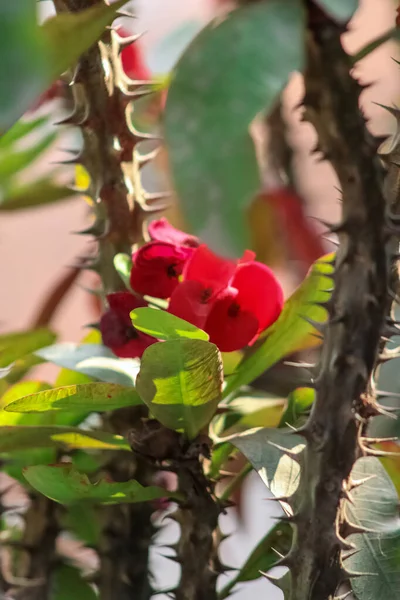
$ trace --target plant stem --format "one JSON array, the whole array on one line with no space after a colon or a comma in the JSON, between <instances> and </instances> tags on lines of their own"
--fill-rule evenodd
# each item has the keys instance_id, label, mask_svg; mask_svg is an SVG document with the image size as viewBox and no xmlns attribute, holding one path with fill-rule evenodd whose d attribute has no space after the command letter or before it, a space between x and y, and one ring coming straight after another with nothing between
<instances>
[{"instance_id":1,"label":"plant stem","mask_svg":"<svg viewBox=\"0 0 400 600\"><path fill-rule=\"evenodd\" d=\"M353 486L349 476L357 457L369 453L362 441L370 416L378 413L371 397L370 377L375 365L387 309L388 259L385 244L385 204L383 196L383 170L376 155L376 141L369 133L358 104L361 87L350 75L352 63L341 46L341 29L313 5L312 10L316 23L311 25L307 42L308 64L305 76L305 118L315 126L322 153L331 160L339 179L343 194L343 213L341 223L332 229L339 234L340 244L336 259L334 279L335 287L328 305L329 318L324 335L319 375L315 383L316 397L309 420L300 432L307 442L301 461L300 483L295 495L297 510L292 519L295 535L290 553L281 563L290 567L291 587L290 600L326 600L334 595L340 583L350 577L342 563L341 552L349 547L345 539L344 501Z\"/></svg>"},{"instance_id":2,"label":"plant stem","mask_svg":"<svg viewBox=\"0 0 400 600\"><path fill-rule=\"evenodd\" d=\"M181 577L176 593L176 600L217 600L216 582L220 567L214 541L217 528L220 509L218 504L210 492L209 483L204 474L201 460L197 457L189 460L183 460L178 471L178 489L187 497L187 502L175 513L174 517L181 526L181 534L177 549L177 559L181 566Z\"/></svg>"}]
</instances>

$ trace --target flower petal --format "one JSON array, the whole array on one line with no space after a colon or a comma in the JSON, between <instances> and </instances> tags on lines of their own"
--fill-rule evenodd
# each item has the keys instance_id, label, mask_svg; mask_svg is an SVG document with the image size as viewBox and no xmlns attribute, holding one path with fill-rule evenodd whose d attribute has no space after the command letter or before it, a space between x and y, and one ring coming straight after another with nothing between
<instances>
[{"instance_id":1,"label":"flower petal","mask_svg":"<svg viewBox=\"0 0 400 600\"><path fill-rule=\"evenodd\" d=\"M169 223L167 219L163 217L163 218L150 222L148 229L150 237L156 241L167 242L175 245L195 248L199 246L199 240L194 236L185 233L175 228Z\"/></svg>"},{"instance_id":2,"label":"flower petal","mask_svg":"<svg viewBox=\"0 0 400 600\"><path fill-rule=\"evenodd\" d=\"M206 245L202 244L195 250L184 271L184 276L185 280L195 280L201 283L204 288L211 290L214 295L226 288L235 272L236 266L235 262L218 256L211 251Z\"/></svg>"},{"instance_id":3,"label":"flower petal","mask_svg":"<svg viewBox=\"0 0 400 600\"><path fill-rule=\"evenodd\" d=\"M137 308L146 306L146 303L142 300L134 295L128 292L117 292L107 295L107 299L110 309L114 312L118 313L129 325L131 324L130 313L133 310Z\"/></svg>"},{"instance_id":4,"label":"flower petal","mask_svg":"<svg viewBox=\"0 0 400 600\"><path fill-rule=\"evenodd\" d=\"M204 325L212 305L208 302L209 298L208 292L200 282L194 281L183 281L176 287L172 295L169 303L168 312L185 320L202 329Z\"/></svg>"},{"instance_id":5,"label":"flower petal","mask_svg":"<svg viewBox=\"0 0 400 600\"><path fill-rule=\"evenodd\" d=\"M237 302L237 290L229 289L219 296L213 305L204 327L205 331L210 335L210 342L215 343L222 352L228 352L238 350L248 345L254 338L257 334L259 323L255 315L250 312L241 310Z\"/></svg>"},{"instance_id":6,"label":"flower petal","mask_svg":"<svg viewBox=\"0 0 400 600\"><path fill-rule=\"evenodd\" d=\"M284 301L283 291L278 281L270 268L258 262L250 262L238 266L237 270L233 279L231 285L238 290L237 301L242 311L247 311L253 314L257 319L259 323L258 332L262 331L273 323L278 317L282 310Z\"/></svg>"},{"instance_id":7,"label":"flower petal","mask_svg":"<svg viewBox=\"0 0 400 600\"><path fill-rule=\"evenodd\" d=\"M179 282L179 278L182 273L185 264L192 252L191 248L178 247L172 244L164 242L150 242L139 249L133 256L133 265L130 278L131 288L141 295L147 295L163 299L170 297L173 291Z\"/></svg>"}]
</instances>

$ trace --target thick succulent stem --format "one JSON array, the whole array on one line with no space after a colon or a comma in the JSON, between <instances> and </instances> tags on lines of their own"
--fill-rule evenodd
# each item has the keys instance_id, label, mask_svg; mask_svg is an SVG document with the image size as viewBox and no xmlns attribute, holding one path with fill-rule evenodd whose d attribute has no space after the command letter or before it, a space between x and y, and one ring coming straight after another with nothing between
<instances>
[{"instance_id":1,"label":"thick succulent stem","mask_svg":"<svg viewBox=\"0 0 400 600\"><path fill-rule=\"evenodd\" d=\"M186 496L187 500L174 516L181 526L181 534L177 549L177 559L181 566L181 577L176 593L176 600L217 600L216 583L221 566L218 559L216 534L220 509L210 490L210 484L204 474L201 460L196 458L183 461L178 471L179 490Z\"/></svg>"},{"instance_id":2,"label":"thick succulent stem","mask_svg":"<svg viewBox=\"0 0 400 600\"><path fill-rule=\"evenodd\" d=\"M283 562L291 568L291 600L327 600L332 597L340 583L351 576L342 565L341 552L349 546L343 538L346 534L343 516L343 504L351 489L350 472L357 458L367 451L363 440L368 418L377 412L371 400L370 377L375 365L388 307L387 289L388 281L388 262L385 229L385 201L383 195L383 170L376 154L376 141L368 132L358 102L361 88L351 75L351 61L342 48L339 27L323 15L318 15L316 26L311 25L307 43L308 65L305 77L305 118L315 126L322 152L331 160L341 184L343 196L342 222L333 229L338 233L340 244L335 263L334 290L328 306L329 318L325 332L319 374L316 384L316 400L309 419L302 431L307 442L302 459L301 481L296 494L297 511L292 520L295 532L292 549Z\"/></svg>"}]
</instances>

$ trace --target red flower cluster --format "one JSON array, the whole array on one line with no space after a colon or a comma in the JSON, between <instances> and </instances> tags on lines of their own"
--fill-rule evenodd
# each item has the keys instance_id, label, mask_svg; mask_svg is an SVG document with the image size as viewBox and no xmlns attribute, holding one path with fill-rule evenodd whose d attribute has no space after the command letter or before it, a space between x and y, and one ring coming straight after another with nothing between
<instances>
[{"instance_id":1,"label":"red flower cluster","mask_svg":"<svg viewBox=\"0 0 400 600\"><path fill-rule=\"evenodd\" d=\"M216 255L204 244L200 245L197 239L173 228L164 218L150 224L149 231L152 240L134 253L130 282L135 293L169 300L168 311L177 316L205 330L221 351L227 352L237 350L254 342L260 333L277 319L283 307L283 293L280 285L273 273L268 267L254 260L254 252L246 251L243 257L237 261L228 260ZM104 343L119 356L140 356L146 347L155 340L135 331L129 319L129 311L144 304L131 294L127 292L109 295L110 310L102 317L101 328Z\"/></svg>"}]
</instances>

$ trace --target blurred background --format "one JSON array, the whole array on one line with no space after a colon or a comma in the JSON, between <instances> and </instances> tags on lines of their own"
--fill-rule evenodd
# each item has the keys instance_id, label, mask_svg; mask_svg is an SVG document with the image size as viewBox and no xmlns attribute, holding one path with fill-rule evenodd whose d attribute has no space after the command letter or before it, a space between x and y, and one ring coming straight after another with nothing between
<instances>
[{"instance_id":1,"label":"blurred background","mask_svg":"<svg viewBox=\"0 0 400 600\"><path fill-rule=\"evenodd\" d=\"M316 140L310 124L300 122L301 109L296 108L302 96L302 80L300 75L294 74L286 90L283 101L283 113L288 126L287 135L293 154L292 164L297 194L284 196L274 193L283 186L278 173L266 169L264 201L256 219L261 224L255 241L260 259L270 264L280 277L286 294L290 294L318 255L333 248L331 242L323 237L324 227L318 220L333 222L339 217L340 205L336 179L329 164L310 154ZM0 214L0 332L23 329L33 323L54 286L69 273L68 267L77 263L78 257L87 254L88 239L72 233L84 229L88 221L88 206L84 199L79 197L49 206ZM128 31L144 34L139 42L140 60L147 71L155 76L164 76L170 71L184 48L205 23L227 7L228 3L220 0L135 0L131 8L139 18L123 22ZM247 479L242 499L241 516L232 510L221 519L225 532L236 531L222 546L225 563L238 567L272 524L272 518L279 510L274 503L266 501L267 490L255 474ZM373 102L389 105L400 102L400 86L399 67L392 58L399 58L398 46L389 41L356 66L355 73L362 83L373 83L362 95L361 104L374 134L388 134L395 128L391 116ZM79 341L87 332L85 326L98 318L96 302L85 289L96 285L96 280L88 271L78 277L58 307L51 324L63 341ZM349 52L355 52L368 42L394 26L396 5L394 0L361 0L361 6L343 40ZM49 163L65 157L63 149L79 145L79 135L72 131L61 135L45 157L24 175L27 182L49 167ZM178 566L162 556L162 549L154 549L154 572L160 587L168 587L178 576ZM280 598L280 593L263 579L243 586L236 594L237 600L245 600L256 597ZM168 181L164 162L160 161L147 176L149 187ZM60 100L56 98L38 108L37 114L49 114L53 121L57 120L61 109ZM159 544L178 536L176 526L166 522L158 540ZM40 2L41 19L52 13L51 1ZM255 124L254 134L260 145L264 144L265 128ZM180 223L179 208L174 207L169 215L176 224ZM66 167L65 179L76 177L72 167Z\"/></svg>"}]
</instances>

